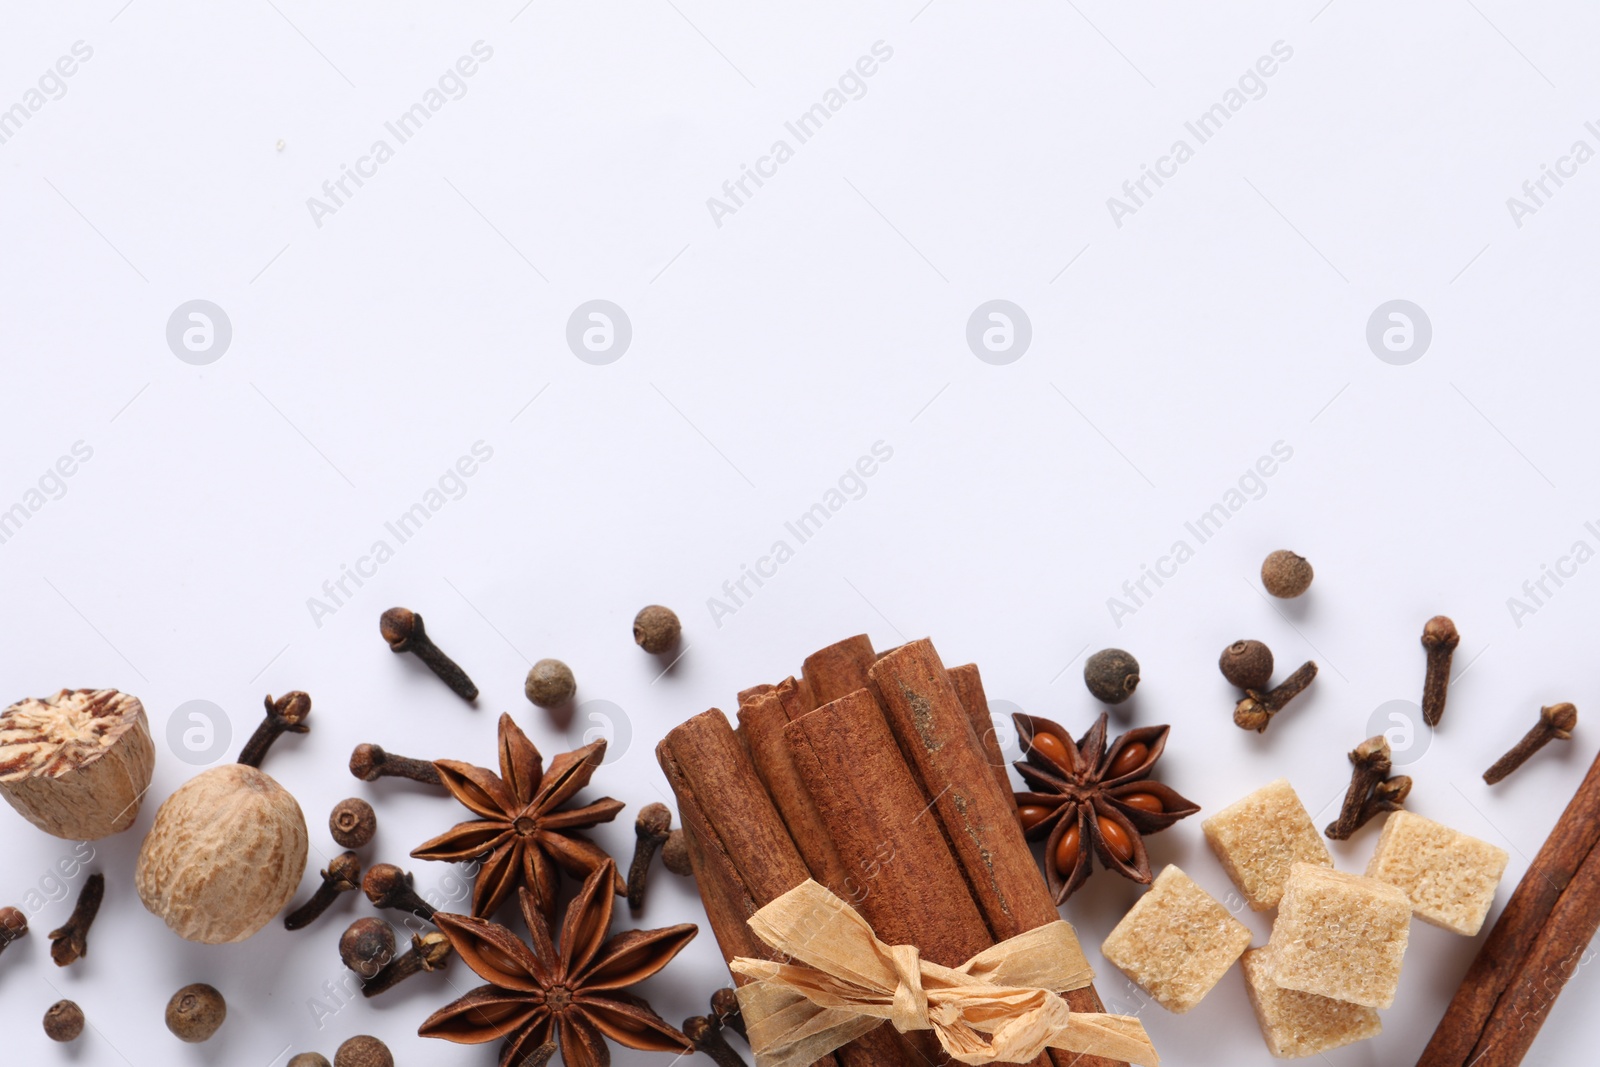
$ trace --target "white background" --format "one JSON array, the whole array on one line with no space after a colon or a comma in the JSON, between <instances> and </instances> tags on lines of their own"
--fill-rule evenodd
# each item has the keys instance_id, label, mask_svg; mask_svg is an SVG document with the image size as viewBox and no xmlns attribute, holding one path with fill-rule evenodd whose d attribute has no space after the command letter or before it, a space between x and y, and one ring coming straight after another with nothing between
<instances>
[{"instance_id":1,"label":"white background","mask_svg":"<svg viewBox=\"0 0 1600 1067\"><path fill-rule=\"evenodd\" d=\"M0 339L6 396L0 508L10 508L80 440L94 455L0 547L0 662L7 700L69 686L119 686L145 700L161 758L136 828L94 846L110 886L86 961L58 971L44 937L72 908L51 873L74 850L0 808L0 903L37 900L32 935L0 957L0 1025L18 1062L262 1065L371 1031L391 1042L401 1063L488 1064L496 1053L414 1037L425 1015L476 983L462 965L318 1021L313 1002L340 973L336 936L367 904L347 898L318 926L219 948L181 943L136 900L133 862L160 800L197 771L166 739L175 710L195 699L224 708L234 756L270 692L311 691L314 732L280 742L266 764L306 809L316 867L333 853L325 813L348 794L375 801L382 828L366 859L400 861L440 893L449 869L404 858L464 811L407 783L357 784L344 769L354 743L491 764L497 713L508 710L549 755L605 724L584 714L566 734L522 698L522 674L540 656L569 661L584 699L612 702L613 759L593 787L631 806L598 839L626 863L635 807L665 795L653 745L674 722L797 669L809 650L866 629L880 648L930 633L949 663L978 661L992 696L1083 730L1097 710L1078 680L1085 651L1123 645L1142 660L1145 682L1115 724L1173 723L1160 777L1210 811L1287 774L1321 826L1349 778L1344 752L1373 731L1377 708L1420 695L1422 621L1443 610L1464 633L1444 727L1405 752L1415 809L1510 850L1496 914L1593 757L1593 629L1600 565L1580 565L1519 621L1507 606L1600 520L1593 468L1592 264L1600 163L1581 168L1518 227L1505 201L1592 133L1597 15L1578 3L1527 8L1494 0L1149 6L932 3L743 5L687 0L598 5L340 5L109 2L7 7L0 39L0 108L18 103L78 40L94 55L0 147ZM1112 1004L1139 1013L1171 1064L1269 1063L1236 972L1185 1017L1137 1000L1097 948L1139 889L1100 871L1069 907ZM1413 1062L1479 943L1415 923L1401 988L1381 1039L1326 1056L1340 1066ZM1244 635L1268 641L1284 673L1308 657L1323 667L1314 687L1262 737L1234 729L1216 653ZM494 51L465 87L319 227L307 205L480 40ZM308 605L480 440L493 456L366 584L318 621ZM378 638L379 612L411 605L484 688L472 710ZM1578 736L1491 792L1478 776L1549 701L1582 708ZM645 992L672 1022L697 1012L726 975L708 930ZM1599 984L1582 967L1534 1048L1544 1063L1584 1063ZM194 298L216 302L232 321L232 345L206 367L180 362L165 342L168 316ZM592 298L625 308L634 340L616 363L589 366L566 347L567 317ZM224 989L232 1015L210 1045L181 1047L160 1022L170 992L195 980ZM991 298L1024 308L1034 340L1016 363L990 366L966 346L967 317ZM1409 366L1381 362L1364 338L1375 307L1414 300L1432 322L1432 346ZM808 544L784 532L879 440L894 454ZM630 617L649 601L682 613L689 650L670 675L630 643ZM894 53L808 144L784 131L881 40ZM1193 818L1150 842L1153 863L1176 862L1220 898L1231 888ZM1185 130L1281 40L1294 53L1207 144ZM1293 454L1204 545L1184 525L1220 500L1279 441ZM1267 602L1254 575L1264 553L1285 546L1310 556L1318 578L1302 602ZM781 137L795 156L718 227L706 202ZM1118 227L1106 203L1181 137L1195 157ZM707 603L782 537L796 554L718 625ZM1183 538L1195 555L1118 621L1107 603ZM59 996L78 999L94 1027L73 1050L50 1047L37 1021ZM640 925L704 920L689 884L661 876ZM1343 869L1363 870L1376 829L1334 849ZM619 1065L668 1062L622 1050Z\"/></svg>"}]
</instances>

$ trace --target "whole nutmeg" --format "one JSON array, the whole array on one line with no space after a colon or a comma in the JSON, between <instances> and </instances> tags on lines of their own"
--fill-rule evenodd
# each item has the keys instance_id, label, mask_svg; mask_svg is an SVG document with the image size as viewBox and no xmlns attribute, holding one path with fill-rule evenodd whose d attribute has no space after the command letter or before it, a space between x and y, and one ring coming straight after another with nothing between
<instances>
[{"instance_id":1,"label":"whole nutmeg","mask_svg":"<svg viewBox=\"0 0 1600 1067\"><path fill-rule=\"evenodd\" d=\"M336 805L330 814L329 823L330 834L339 845L347 849L361 848L370 843L376 832L376 813L369 803L359 798L348 798Z\"/></svg>"},{"instance_id":2,"label":"whole nutmeg","mask_svg":"<svg viewBox=\"0 0 1600 1067\"><path fill-rule=\"evenodd\" d=\"M61 690L50 698L28 698L0 712L0 794L29 822L53 836L79 841L96 840L129 828L136 819L143 796L152 781L155 754L143 705L137 698L113 689Z\"/></svg>"},{"instance_id":3,"label":"whole nutmeg","mask_svg":"<svg viewBox=\"0 0 1600 1067\"><path fill-rule=\"evenodd\" d=\"M389 923L381 919L368 917L357 920L350 925L341 937L339 947L341 959L345 966L364 978L371 978L395 957L397 947L394 931Z\"/></svg>"},{"instance_id":4,"label":"whole nutmeg","mask_svg":"<svg viewBox=\"0 0 1600 1067\"><path fill-rule=\"evenodd\" d=\"M677 646L681 637L681 623L678 617L671 609L658 605L649 605L639 611L633 623L633 634L636 642L646 653L657 654L668 652Z\"/></svg>"},{"instance_id":5,"label":"whole nutmeg","mask_svg":"<svg viewBox=\"0 0 1600 1067\"><path fill-rule=\"evenodd\" d=\"M1274 658L1269 648L1262 642L1255 640L1241 640L1234 642L1224 649L1219 659L1219 668L1226 679L1238 689L1264 691L1269 687L1274 665Z\"/></svg>"},{"instance_id":6,"label":"whole nutmeg","mask_svg":"<svg viewBox=\"0 0 1600 1067\"><path fill-rule=\"evenodd\" d=\"M45 1014L43 1021L44 1031L51 1040L63 1043L74 1041L81 1035L85 1024L85 1017L81 1009L75 1002L68 1000L61 1000L52 1005Z\"/></svg>"},{"instance_id":7,"label":"whole nutmeg","mask_svg":"<svg viewBox=\"0 0 1600 1067\"><path fill-rule=\"evenodd\" d=\"M210 944L237 943L258 932L289 903L305 871L309 836L301 809L293 797L270 776L253 767L229 763L204 772L177 789L160 808L140 851L135 882L142 903L184 939Z\"/></svg>"},{"instance_id":8,"label":"whole nutmeg","mask_svg":"<svg viewBox=\"0 0 1600 1067\"><path fill-rule=\"evenodd\" d=\"M335 1055L333 1067L394 1067L394 1059L388 1047L378 1038L366 1035L360 1035L349 1039L340 1046Z\"/></svg>"},{"instance_id":9,"label":"whole nutmeg","mask_svg":"<svg viewBox=\"0 0 1600 1067\"><path fill-rule=\"evenodd\" d=\"M1263 585L1270 595L1280 598L1293 598L1304 594L1313 580L1313 569L1306 559L1289 550L1278 550L1269 554L1262 564L1261 577Z\"/></svg>"},{"instance_id":10,"label":"whole nutmeg","mask_svg":"<svg viewBox=\"0 0 1600 1067\"><path fill-rule=\"evenodd\" d=\"M223 1024L227 1013L226 1003L221 993L209 984L197 983L183 987L174 994L166 1007L165 1020L168 1029L184 1042L199 1043L209 1040Z\"/></svg>"},{"instance_id":11,"label":"whole nutmeg","mask_svg":"<svg viewBox=\"0 0 1600 1067\"><path fill-rule=\"evenodd\" d=\"M328 1060L323 1056L317 1053L300 1053L288 1061L287 1067L331 1067Z\"/></svg>"},{"instance_id":12,"label":"whole nutmeg","mask_svg":"<svg viewBox=\"0 0 1600 1067\"><path fill-rule=\"evenodd\" d=\"M535 663L525 678L525 694L528 700L537 706L547 709L561 706L571 700L576 690L575 679L570 668L561 660L546 658Z\"/></svg>"},{"instance_id":13,"label":"whole nutmeg","mask_svg":"<svg viewBox=\"0 0 1600 1067\"><path fill-rule=\"evenodd\" d=\"M1133 694L1140 681L1139 664L1131 654L1123 650L1113 648L1102 650L1091 655L1085 663L1084 674L1086 686L1096 699L1107 704L1120 704Z\"/></svg>"}]
</instances>

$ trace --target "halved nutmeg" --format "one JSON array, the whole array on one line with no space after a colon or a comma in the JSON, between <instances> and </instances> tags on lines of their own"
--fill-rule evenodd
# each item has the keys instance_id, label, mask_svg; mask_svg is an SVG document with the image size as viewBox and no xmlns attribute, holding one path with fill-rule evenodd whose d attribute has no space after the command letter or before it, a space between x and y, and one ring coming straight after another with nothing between
<instances>
[{"instance_id":1,"label":"halved nutmeg","mask_svg":"<svg viewBox=\"0 0 1600 1067\"><path fill-rule=\"evenodd\" d=\"M48 833L67 840L96 840L129 828L135 820L143 796L152 779L155 755L143 706L137 698L113 689L62 690L49 698L27 698L0 712L0 793L27 820Z\"/></svg>"}]
</instances>

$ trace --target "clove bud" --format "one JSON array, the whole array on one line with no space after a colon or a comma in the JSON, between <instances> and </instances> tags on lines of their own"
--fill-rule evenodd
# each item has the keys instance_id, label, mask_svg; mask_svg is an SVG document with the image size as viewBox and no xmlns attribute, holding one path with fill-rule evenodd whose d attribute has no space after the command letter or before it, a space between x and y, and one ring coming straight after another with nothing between
<instances>
[{"instance_id":1,"label":"clove bud","mask_svg":"<svg viewBox=\"0 0 1600 1067\"><path fill-rule=\"evenodd\" d=\"M28 925L26 917L23 912L16 908L8 906L0 909L0 953L13 942L26 935L28 931Z\"/></svg>"},{"instance_id":2,"label":"clove bud","mask_svg":"<svg viewBox=\"0 0 1600 1067\"><path fill-rule=\"evenodd\" d=\"M103 901L105 881L103 874L93 873L85 881L74 910L66 924L49 935L52 942L51 957L58 966L64 967L87 955L87 935Z\"/></svg>"},{"instance_id":3,"label":"clove bud","mask_svg":"<svg viewBox=\"0 0 1600 1067\"><path fill-rule=\"evenodd\" d=\"M478 696L478 689L462 668L436 646L426 633L422 617L409 609L399 607L386 610L380 618L380 632L394 653L412 652L459 696L470 703Z\"/></svg>"},{"instance_id":4,"label":"clove bud","mask_svg":"<svg viewBox=\"0 0 1600 1067\"><path fill-rule=\"evenodd\" d=\"M354 852L347 851L335 857L321 874L323 881L310 899L303 905L289 914L285 919L285 927L289 930L297 930L307 926L321 916L340 894L360 888L361 884L361 863Z\"/></svg>"},{"instance_id":5,"label":"clove bud","mask_svg":"<svg viewBox=\"0 0 1600 1067\"><path fill-rule=\"evenodd\" d=\"M435 909L415 892L411 875L393 864L376 864L368 871L363 881L363 891L370 901L379 908L393 909L410 912L432 923Z\"/></svg>"},{"instance_id":6,"label":"clove bud","mask_svg":"<svg viewBox=\"0 0 1600 1067\"><path fill-rule=\"evenodd\" d=\"M292 691L275 700L270 694L265 697L266 718L257 728L242 750L238 763L258 769L272 744L285 732L308 733L310 728L306 720L311 712L311 697L302 691Z\"/></svg>"},{"instance_id":7,"label":"clove bud","mask_svg":"<svg viewBox=\"0 0 1600 1067\"><path fill-rule=\"evenodd\" d=\"M744 1060L727 1042L715 1017L695 1016L686 1020L682 1029L698 1051L706 1055L720 1067L748 1067Z\"/></svg>"},{"instance_id":8,"label":"clove bud","mask_svg":"<svg viewBox=\"0 0 1600 1067\"><path fill-rule=\"evenodd\" d=\"M1242 729L1264 732L1273 717L1308 686L1315 677L1318 669L1314 661L1308 661L1295 671L1278 686L1263 694L1254 690L1248 690L1246 696L1237 703L1234 715L1234 723Z\"/></svg>"},{"instance_id":9,"label":"clove bud","mask_svg":"<svg viewBox=\"0 0 1600 1067\"><path fill-rule=\"evenodd\" d=\"M1384 735L1377 735L1364 741L1347 755L1353 766L1352 778L1338 818L1325 829L1325 835L1334 840L1347 840L1366 821L1362 816L1371 795L1378 784L1386 779L1391 768L1391 748ZM1401 799L1411 786L1408 777L1402 787L1397 784L1394 789L1401 792Z\"/></svg>"},{"instance_id":10,"label":"clove bud","mask_svg":"<svg viewBox=\"0 0 1600 1067\"><path fill-rule=\"evenodd\" d=\"M363 995L368 998L381 994L415 974L440 970L447 965L453 950L448 938L443 933L431 932L427 934L413 936L412 949L395 959L362 985Z\"/></svg>"},{"instance_id":11,"label":"clove bud","mask_svg":"<svg viewBox=\"0 0 1600 1067\"><path fill-rule=\"evenodd\" d=\"M428 784L442 786L438 771L431 762L390 754L376 744L358 744L353 751L349 763L351 773L360 780L371 782L383 777L399 777Z\"/></svg>"},{"instance_id":12,"label":"clove bud","mask_svg":"<svg viewBox=\"0 0 1600 1067\"><path fill-rule=\"evenodd\" d=\"M656 802L642 807L636 819L636 832L637 842L627 881L627 898L631 908L637 910L643 907L650 865L655 853L667 840L670 834L672 813L666 805Z\"/></svg>"}]
</instances>

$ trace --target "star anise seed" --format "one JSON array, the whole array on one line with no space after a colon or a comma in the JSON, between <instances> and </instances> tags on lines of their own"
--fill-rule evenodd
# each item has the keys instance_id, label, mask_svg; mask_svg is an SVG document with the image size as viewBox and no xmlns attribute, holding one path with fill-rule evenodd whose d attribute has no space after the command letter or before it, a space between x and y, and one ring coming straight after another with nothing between
<instances>
[{"instance_id":1,"label":"star anise seed","mask_svg":"<svg viewBox=\"0 0 1600 1067\"><path fill-rule=\"evenodd\" d=\"M489 918L519 884L527 886L544 915L554 918L560 869L582 878L612 860L600 847L576 831L614 819L626 805L608 797L577 808L561 808L588 784L602 762L606 748L605 739L555 757L547 771L538 750L506 713L499 720L499 774L451 759L434 762L444 786L477 817L421 845L410 854L414 858L452 862L483 860L474 885L472 914ZM626 883L613 871L616 893L626 893Z\"/></svg>"},{"instance_id":2,"label":"star anise seed","mask_svg":"<svg viewBox=\"0 0 1600 1067\"><path fill-rule=\"evenodd\" d=\"M504 1038L500 1067L513 1067L551 1040L557 1040L566 1067L609 1067L609 1040L632 1049L690 1054L695 1046L627 988L661 971L696 935L699 927L691 923L647 931L629 930L608 938L614 901L615 864L608 859L590 874L565 914L558 947L546 916L526 889L519 889L519 899L531 938L527 944L503 926L478 918L439 913L435 920L464 962L487 982L432 1015L419 1029L419 1034L465 1044L480 1044Z\"/></svg>"},{"instance_id":3,"label":"star anise seed","mask_svg":"<svg viewBox=\"0 0 1600 1067\"><path fill-rule=\"evenodd\" d=\"M1134 729L1106 745L1107 714L1103 714L1077 743L1063 727L1047 719L1017 713L1014 717L1026 759L1013 764L1033 791L1015 794L1019 815L1028 839L1046 839L1045 866L1048 885L1059 906L1093 873L1093 855L1125 877L1144 885L1153 878L1143 839L1200 809L1167 785L1148 779L1163 751L1170 727L1164 725Z\"/></svg>"}]
</instances>

